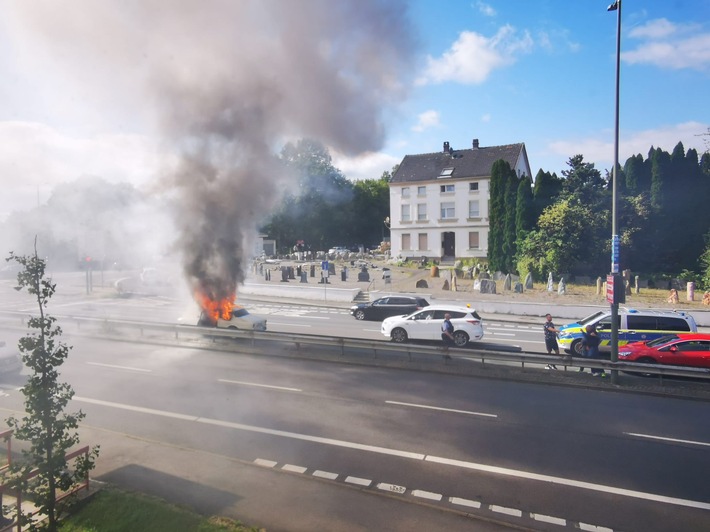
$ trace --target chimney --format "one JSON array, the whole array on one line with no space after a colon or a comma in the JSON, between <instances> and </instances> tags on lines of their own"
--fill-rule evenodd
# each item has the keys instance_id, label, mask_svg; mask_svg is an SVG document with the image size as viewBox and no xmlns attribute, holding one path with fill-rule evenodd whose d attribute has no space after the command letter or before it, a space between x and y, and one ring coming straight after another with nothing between
<instances>
[{"instance_id":1,"label":"chimney","mask_svg":"<svg viewBox=\"0 0 710 532\"><path fill-rule=\"evenodd\" d=\"M447 141L446 140L443 144L443 152L445 153L449 153L449 142Z\"/></svg>"},{"instance_id":2,"label":"chimney","mask_svg":"<svg viewBox=\"0 0 710 532\"><path fill-rule=\"evenodd\" d=\"M472 146L474 150L479 149L479 139L473 139L473 141Z\"/></svg>"}]
</instances>

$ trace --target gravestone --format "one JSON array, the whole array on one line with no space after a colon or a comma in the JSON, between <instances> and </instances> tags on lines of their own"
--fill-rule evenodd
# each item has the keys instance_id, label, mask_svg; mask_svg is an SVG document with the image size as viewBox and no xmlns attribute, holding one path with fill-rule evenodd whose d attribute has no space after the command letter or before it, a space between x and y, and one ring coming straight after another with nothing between
<instances>
[{"instance_id":1,"label":"gravestone","mask_svg":"<svg viewBox=\"0 0 710 532\"><path fill-rule=\"evenodd\" d=\"M524 288L528 290L532 290L533 288L533 282L532 273L528 272L525 279Z\"/></svg>"},{"instance_id":2,"label":"gravestone","mask_svg":"<svg viewBox=\"0 0 710 532\"><path fill-rule=\"evenodd\" d=\"M547 290L548 292L552 292L554 289L553 276L552 272L549 272L547 286Z\"/></svg>"},{"instance_id":3,"label":"gravestone","mask_svg":"<svg viewBox=\"0 0 710 532\"><path fill-rule=\"evenodd\" d=\"M428 284L426 280L425 279L421 279L416 282L416 288L428 288Z\"/></svg>"},{"instance_id":4,"label":"gravestone","mask_svg":"<svg viewBox=\"0 0 710 532\"><path fill-rule=\"evenodd\" d=\"M451 290L450 289L449 281L448 280L444 280L443 287L442 285L442 290L447 291Z\"/></svg>"},{"instance_id":5,"label":"gravestone","mask_svg":"<svg viewBox=\"0 0 710 532\"><path fill-rule=\"evenodd\" d=\"M564 280L564 278L560 278L560 280L558 286L558 295L565 295L566 293L566 284Z\"/></svg>"},{"instance_id":6,"label":"gravestone","mask_svg":"<svg viewBox=\"0 0 710 532\"><path fill-rule=\"evenodd\" d=\"M492 280L488 279L482 279L480 282L480 292L483 294L496 294L496 282Z\"/></svg>"},{"instance_id":7,"label":"gravestone","mask_svg":"<svg viewBox=\"0 0 710 532\"><path fill-rule=\"evenodd\" d=\"M523 293L523 284L520 282L516 282L514 286L514 292L517 293Z\"/></svg>"},{"instance_id":8,"label":"gravestone","mask_svg":"<svg viewBox=\"0 0 710 532\"><path fill-rule=\"evenodd\" d=\"M511 278L510 274L507 274L505 277L504 282L503 289L506 290L511 290Z\"/></svg>"}]
</instances>

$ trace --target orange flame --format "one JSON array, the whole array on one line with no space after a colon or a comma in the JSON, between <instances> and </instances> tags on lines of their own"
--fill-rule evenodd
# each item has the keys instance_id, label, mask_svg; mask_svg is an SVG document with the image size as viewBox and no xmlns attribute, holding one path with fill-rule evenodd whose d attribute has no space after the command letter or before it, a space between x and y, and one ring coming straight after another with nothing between
<instances>
[{"instance_id":1,"label":"orange flame","mask_svg":"<svg viewBox=\"0 0 710 532\"><path fill-rule=\"evenodd\" d=\"M234 307L234 302L236 294L232 292L231 296L217 300L212 299L209 295L197 290L194 295L195 299L200 306L204 313L208 316L215 322L220 318L227 320L231 319L231 314Z\"/></svg>"}]
</instances>

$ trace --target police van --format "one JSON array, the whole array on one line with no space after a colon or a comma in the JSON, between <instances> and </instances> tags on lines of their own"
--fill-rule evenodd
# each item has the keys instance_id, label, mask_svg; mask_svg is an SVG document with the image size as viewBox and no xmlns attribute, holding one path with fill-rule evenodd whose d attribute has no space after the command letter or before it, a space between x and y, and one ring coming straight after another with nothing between
<instances>
[{"instance_id":1,"label":"police van","mask_svg":"<svg viewBox=\"0 0 710 532\"><path fill-rule=\"evenodd\" d=\"M669 334L680 332L697 332L697 324L692 316L682 311L669 311L643 310L620 308L618 318L618 346L633 342L651 340ZM601 341L600 351L610 351L611 335L611 310L597 312L577 322L560 327L558 341L561 348L574 355L582 355L582 346L583 332L588 325L595 324Z\"/></svg>"}]
</instances>

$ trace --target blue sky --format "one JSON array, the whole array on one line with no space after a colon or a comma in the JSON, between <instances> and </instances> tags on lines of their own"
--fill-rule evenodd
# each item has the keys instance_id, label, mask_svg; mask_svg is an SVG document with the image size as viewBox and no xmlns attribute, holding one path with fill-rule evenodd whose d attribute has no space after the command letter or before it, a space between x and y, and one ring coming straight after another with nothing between
<instances>
[{"instance_id":1,"label":"blue sky","mask_svg":"<svg viewBox=\"0 0 710 532\"><path fill-rule=\"evenodd\" d=\"M446 140L455 148L470 148L472 139L479 138L481 146L525 142L533 174L539 169L561 173L570 157L580 152L603 173L613 165L615 75L617 12L607 12L607 0L550 0L464 1L439 2L419 0L412 2L412 13L422 46L423 57L419 79L393 123L383 154L391 156L394 163L406 154L439 151ZM631 155L640 153L646 156L651 145L671 151L678 141L703 153L709 146L710 137L698 137L710 128L710 4L709 0L650 1L624 0L622 8L619 158L622 164Z\"/></svg>"},{"instance_id":2,"label":"blue sky","mask_svg":"<svg viewBox=\"0 0 710 532\"><path fill-rule=\"evenodd\" d=\"M353 2L362 25L386 34L407 30L406 48L383 48L383 58L394 50L407 53L406 69L393 69L389 80L385 66L398 64L395 57L361 64L368 73L360 87L366 118L377 101L383 134L356 144L368 146L360 155L343 133L350 127L337 112L326 128L306 112L318 101L308 98L309 86L289 102L307 109L288 118L303 121L302 131L322 132L337 165L350 179L377 178L408 154L439 151L446 140L455 148L469 148L474 137L484 146L525 142L533 173L540 169L561 173L570 157L580 153L604 173L613 162L616 33L617 13L606 11L610 0L410 0L399 17L372 21L368 15L394 2ZM266 50L274 41L269 20L255 6L329 8L336 0L209 2L248 21L232 32L227 14L223 28L235 34L224 40L217 33L180 41L180 32L193 20L199 23L205 2L184 2L168 13L161 2L46 1L0 0L0 88L0 221L14 209L28 209L47 200L54 185L88 174L153 188L176 154L157 127L155 93L148 94L137 87L153 75L145 65L161 68L176 57L173 75L187 75L185 65L202 66L217 54L200 55L208 44L217 48L257 38ZM710 119L710 0L624 0L622 9L620 139L620 161L655 146L671 151L679 140L701 152L708 148ZM284 59L273 54L241 71L230 65L243 78L273 62L282 74L290 68L287 52ZM319 21L302 20L304 31L286 43L298 44ZM388 89L387 83L397 88L395 101L368 96ZM297 136L298 131L282 129L272 140L274 145ZM69 46L76 35L86 37L77 48ZM338 151L338 142L348 144L347 156ZM137 16L138 5L152 16ZM222 64L203 79L221 72ZM328 101L328 90L317 96Z\"/></svg>"}]
</instances>

